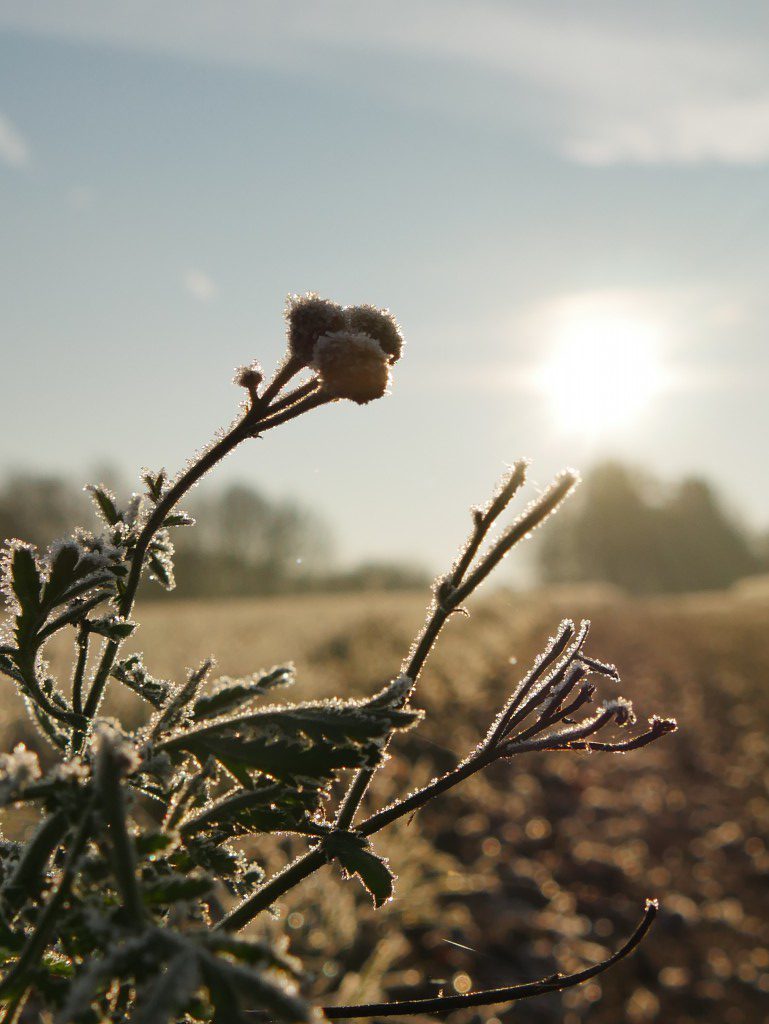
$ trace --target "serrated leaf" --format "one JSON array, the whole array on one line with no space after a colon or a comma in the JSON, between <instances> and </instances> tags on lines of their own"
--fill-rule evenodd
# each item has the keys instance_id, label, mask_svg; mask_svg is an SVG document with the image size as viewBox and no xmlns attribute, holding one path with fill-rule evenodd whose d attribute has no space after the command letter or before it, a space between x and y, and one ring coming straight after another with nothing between
<instances>
[{"instance_id":1,"label":"serrated leaf","mask_svg":"<svg viewBox=\"0 0 769 1024\"><path fill-rule=\"evenodd\" d=\"M301 789L270 783L259 787L248 787L236 792L213 804L199 814L185 822L181 830L185 835L212 830L234 836L252 832L289 832L310 836L321 836L328 830L312 820L312 815L318 810L321 797L317 789Z\"/></svg>"},{"instance_id":2,"label":"serrated leaf","mask_svg":"<svg viewBox=\"0 0 769 1024\"><path fill-rule=\"evenodd\" d=\"M216 875L219 879L226 880L243 872L246 861L243 854L220 844L220 839L212 839L208 837L185 837L184 845L171 857L171 862L176 870L181 873L188 872L196 866Z\"/></svg>"},{"instance_id":3,"label":"serrated leaf","mask_svg":"<svg viewBox=\"0 0 769 1024\"><path fill-rule=\"evenodd\" d=\"M141 660L140 656L135 654L116 664L111 675L157 709L166 704L172 685L167 681L156 679L150 675Z\"/></svg>"},{"instance_id":4,"label":"serrated leaf","mask_svg":"<svg viewBox=\"0 0 769 1024\"><path fill-rule=\"evenodd\" d=\"M198 720L214 717L242 707L249 702L275 688L292 684L294 680L293 668L288 666L273 669L269 672L246 679L231 680L227 677L222 678L214 690L198 698L193 707L193 719Z\"/></svg>"},{"instance_id":5,"label":"serrated leaf","mask_svg":"<svg viewBox=\"0 0 769 1024\"><path fill-rule=\"evenodd\" d=\"M115 497L104 485L89 485L84 489L90 493L96 506L99 515L107 525L113 526L118 522L120 518L118 510L116 506Z\"/></svg>"},{"instance_id":6,"label":"serrated leaf","mask_svg":"<svg viewBox=\"0 0 769 1024\"><path fill-rule=\"evenodd\" d=\"M323 847L329 856L338 859L347 875L357 875L371 896L375 907L381 906L392 897L395 878L384 859L375 854L366 838L357 833L336 831L327 836L323 842Z\"/></svg>"},{"instance_id":7,"label":"serrated leaf","mask_svg":"<svg viewBox=\"0 0 769 1024\"><path fill-rule=\"evenodd\" d=\"M410 727L420 716L419 712L357 702L327 701L269 709L197 729L168 741L164 748L189 751L202 760L212 755L235 774L238 766L259 771L279 779L321 782L334 778L337 770L344 768L373 767L381 761L386 741L393 731Z\"/></svg>"}]
</instances>

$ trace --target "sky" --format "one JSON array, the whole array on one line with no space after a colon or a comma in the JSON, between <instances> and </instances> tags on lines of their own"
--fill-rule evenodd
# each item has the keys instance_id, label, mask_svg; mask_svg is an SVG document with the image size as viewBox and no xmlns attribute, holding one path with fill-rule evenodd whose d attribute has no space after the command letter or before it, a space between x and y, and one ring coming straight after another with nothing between
<instances>
[{"instance_id":1,"label":"sky","mask_svg":"<svg viewBox=\"0 0 769 1024\"><path fill-rule=\"evenodd\" d=\"M393 310L408 343L389 397L364 408L338 402L241 449L220 469L220 481L243 481L276 496L296 496L332 523L341 559L408 558L440 569L466 534L470 504L483 502L507 464L528 456L532 496L562 466L586 468L603 457L622 458L669 480L692 472L711 478L746 524L769 527L769 288L769 9L763 2L503 2L499 0L331 0L325 2L150 0L0 0L0 332L4 384L0 406L0 469L67 472L85 481L93 466L111 464L135 480L141 466L177 468L238 411L233 369L255 358L273 367L284 352L283 306L287 293L313 290L343 303L370 302Z\"/></svg>"}]
</instances>

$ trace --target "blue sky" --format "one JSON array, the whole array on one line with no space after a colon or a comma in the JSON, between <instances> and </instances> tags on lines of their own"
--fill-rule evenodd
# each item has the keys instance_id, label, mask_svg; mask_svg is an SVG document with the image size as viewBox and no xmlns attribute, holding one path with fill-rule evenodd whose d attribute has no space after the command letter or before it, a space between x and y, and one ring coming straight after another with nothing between
<instances>
[{"instance_id":1,"label":"blue sky","mask_svg":"<svg viewBox=\"0 0 769 1024\"><path fill-rule=\"evenodd\" d=\"M606 454L637 462L668 478L690 471L710 476L752 525L769 525L769 484L763 440L769 432L769 327L766 276L769 251L769 14L765 4L661 3L344 2L81 2L1 0L0 19L0 323L5 373L0 416L0 469L23 466L83 475L96 463L111 462L129 474L142 465L176 467L235 413L232 368L255 357L272 365L283 351L281 310L286 293L313 289L343 302L371 301L394 309L409 342L390 398L364 409L335 405L233 455L220 477L247 480L275 495L298 495L334 523L343 557L406 556L439 567L466 531L466 506L484 498L507 462L528 455L535 486L564 465L586 466ZM539 382L559 343L557 324L588 308L587 328L611 309L620 323L653 325L661 384L626 422L568 430ZM576 385L570 400L591 419L592 389Z\"/></svg>"}]
</instances>

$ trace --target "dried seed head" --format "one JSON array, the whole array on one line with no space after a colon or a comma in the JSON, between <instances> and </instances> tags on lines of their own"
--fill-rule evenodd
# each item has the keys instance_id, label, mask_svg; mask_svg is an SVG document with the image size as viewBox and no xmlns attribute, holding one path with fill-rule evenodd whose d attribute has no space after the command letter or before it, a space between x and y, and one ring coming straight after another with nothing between
<instances>
[{"instance_id":1,"label":"dried seed head","mask_svg":"<svg viewBox=\"0 0 769 1024\"><path fill-rule=\"evenodd\" d=\"M342 330L327 334L320 338L315 347L313 365L319 372L323 388L328 395L337 398L348 398L362 405L385 394L389 383L389 362L379 343L365 333Z\"/></svg>"},{"instance_id":2,"label":"dried seed head","mask_svg":"<svg viewBox=\"0 0 769 1024\"><path fill-rule=\"evenodd\" d=\"M304 295L290 295L287 300L285 314L288 327L288 352L305 367L313 361L313 354L316 343L321 336L344 329L345 323L345 315L341 306L329 300L322 299L316 293L308 293Z\"/></svg>"},{"instance_id":3,"label":"dried seed head","mask_svg":"<svg viewBox=\"0 0 769 1024\"><path fill-rule=\"evenodd\" d=\"M263 372L261 366L258 362L254 362L249 365L239 367L236 371L233 381L236 385L244 388L254 393L263 379Z\"/></svg>"},{"instance_id":4,"label":"dried seed head","mask_svg":"<svg viewBox=\"0 0 769 1024\"><path fill-rule=\"evenodd\" d=\"M371 305L365 304L346 308L345 312L348 327L355 331L364 333L375 339L388 357L391 364L396 362L400 357L403 346L403 338L399 325L388 309L380 309Z\"/></svg>"}]
</instances>

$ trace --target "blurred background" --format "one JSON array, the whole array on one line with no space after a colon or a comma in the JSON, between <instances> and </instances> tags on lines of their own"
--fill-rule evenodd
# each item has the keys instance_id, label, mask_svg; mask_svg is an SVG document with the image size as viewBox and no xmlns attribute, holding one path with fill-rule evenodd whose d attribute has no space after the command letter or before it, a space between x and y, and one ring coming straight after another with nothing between
<instances>
[{"instance_id":1,"label":"blurred background","mask_svg":"<svg viewBox=\"0 0 769 1024\"><path fill-rule=\"evenodd\" d=\"M172 675L217 646L222 671L244 672L291 657L299 664L302 694L364 691L398 670L433 575L448 565L468 529L467 507L484 501L509 462L530 457L533 492L567 464L585 477L573 502L508 561L468 627L457 623L424 688L434 719L382 782L384 798L411 764L427 778L470 749L522 667L565 614L596 618L595 655L617 661L639 711L678 714L683 732L655 749L612 761L576 757L570 765L533 758L425 811L409 832L409 865L390 839L401 898L358 928L327 877L312 895L316 909L286 908L297 943L316 958L318 985L352 1000L510 982L581 963L618 944L644 895L659 894L665 908L660 925L633 962L573 993L508 1010L475 1011L467 1020L727 1022L769 1021L769 818L766 671L769 661L769 318L765 278L769 249L769 11L764 3L512 1L324 2L0 0L0 332L4 385L0 410L0 533L44 545L91 517L82 484L103 481L123 497L139 486L139 467L176 469L238 410L233 368L258 358L269 371L284 352L283 304L288 293L312 290L341 302L390 306L408 341L389 399L364 409L334 405L238 451L188 502L200 525L178 535L177 590L149 608L140 644ZM5 731L26 729L9 697Z\"/></svg>"}]
</instances>

